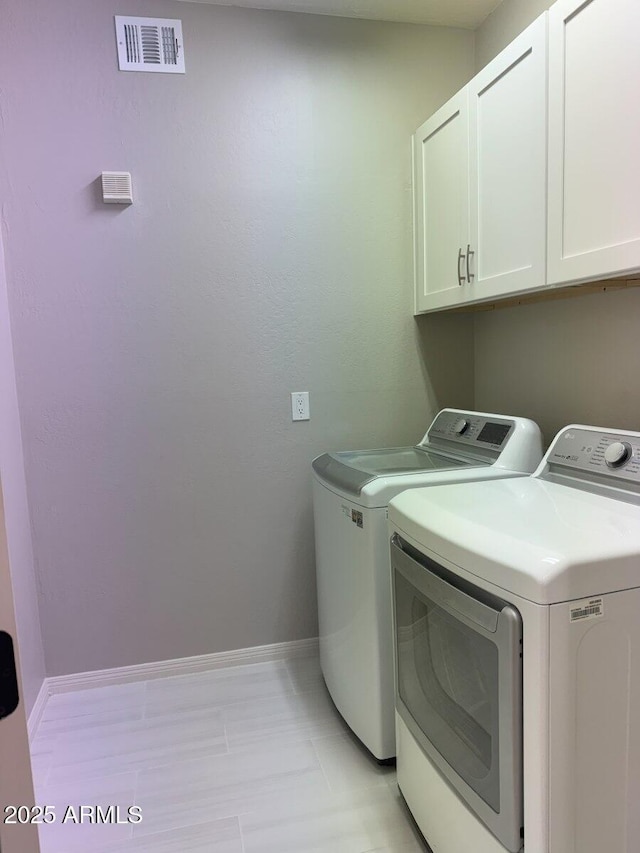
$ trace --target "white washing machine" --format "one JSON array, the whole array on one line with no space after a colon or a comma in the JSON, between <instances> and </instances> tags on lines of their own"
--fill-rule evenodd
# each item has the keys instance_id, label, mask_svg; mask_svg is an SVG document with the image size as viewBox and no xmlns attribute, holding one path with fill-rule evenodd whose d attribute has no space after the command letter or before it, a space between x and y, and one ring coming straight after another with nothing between
<instances>
[{"instance_id":1,"label":"white washing machine","mask_svg":"<svg viewBox=\"0 0 640 853\"><path fill-rule=\"evenodd\" d=\"M395 757L393 650L387 504L393 496L406 489L442 483L465 482L517 476L534 471L542 455L541 434L536 424L527 419L444 408L436 417L419 445L412 447L332 453L317 457L313 462L313 498L315 529L320 655L322 671L334 703L352 730L379 761Z\"/></svg>"},{"instance_id":2,"label":"white washing machine","mask_svg":"<svg viewBox=\"0 0 640 853\"><path fill-rule=\"evenodd\" d=\"M394 605L398 785L433 853L500 853L523 850L527 853L637 853L640 849L640 468L640 433L573 425L559 432L533 477L414 490L393 498L389 508Z\"/></svg>"}]
</instances>

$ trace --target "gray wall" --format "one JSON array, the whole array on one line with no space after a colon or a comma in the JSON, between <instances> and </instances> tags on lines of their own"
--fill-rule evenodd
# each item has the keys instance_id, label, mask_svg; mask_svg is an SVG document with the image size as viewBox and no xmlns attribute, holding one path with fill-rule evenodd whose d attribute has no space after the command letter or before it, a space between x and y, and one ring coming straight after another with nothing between
<instances>
[{"instance_id":1,"label":"gray wall","mask_svg":"<svg viewBox=\"0 0 640 853\"><path fill-rule=\"evenodd\" d=\"M477 30L475 36L475 46L476 72L480 70L542 13L552 5L553 0L503 0L494 11Z\"/></svg>"},{"instance_id":2,"label":"gray wall","mask_svg":"<svg viewBox=\"0 0 640 853\"><path fill-rule=\"evenodd\" d=\"M472 32L148 0L4 1L0 65L2 121L0 182L10 301L47 675L185 656L312 636L317 634L309 462L323 449L414 443L439 406L473 404L472 320L465 317L412 319L409 134L474 73ZM112 15L116 13L183 18L187 76L119 73L116 65ZM95 178L109 168L132 171L136 203L129 209L101 205ZM290 423L291 390L311 391L311 422Z\"/></svg>"},{"instance_id":3,"label":"gray wall","mask_svg":"<svg viewBox=\"0 0 640 853\"><path fill-rule=\"evenodd\" d=\"M32 534L24 466L22 438L19 415L11 331L9 319L3 246L0 236L0 464L7 539L22 679L23 696L27 713L31 711L45 676L45 665L39 617L36 579L32 546Z\"/></svg>"},{"instance_id":4,"label":"gray wall","mask_svg":"<svg viewBox=\"0 0 640 853\"><path fill-rule=\"evenodd\" d=\"M563 425L576 422L640 430L640 395L637 389L637 377L640 360L638 341L640 333L640 289L608 292L478 314L475 320L475 401L478 408L523 414L538 420L548 442ZM476 71L481 68L533 20L552 4L547 0L505 0L476 33Z\"/></svg>"},{"instance_id":5,"label":"gray wall","mask_svg":"<svg viewBox=\"0 0 640 853\"><path fill-rule=\"evenodd\" d=\"M475 326L476 400L479 407L528 415L538 422L548 443L560 428L570 423L584 423L616 428L640 430L640 394L637 389L637 376L640 363L638 340L640 333L640 291L635 289L586 295L570 299L497 310L477 317Z\"/></svg>"}]
</instances>

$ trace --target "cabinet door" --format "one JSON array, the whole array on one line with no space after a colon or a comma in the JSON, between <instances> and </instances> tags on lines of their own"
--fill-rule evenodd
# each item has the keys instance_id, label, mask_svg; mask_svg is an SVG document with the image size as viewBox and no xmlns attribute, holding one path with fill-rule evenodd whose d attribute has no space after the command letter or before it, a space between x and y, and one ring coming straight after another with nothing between
<instances>
[{"instance_id":1,"label":"cabinet door","mask_svg":"<svg viewBox=\"0 0 640 853\"><path fill-rule=\"evenodd\" d=\"M637 104L640 87L640 51L637 44L640 27L640 1L636 0L558 0L549 12L549 174L548 281L557 284L620 275L640 268L640 111Z\"/></svg>"},{"instance_id":2,"label":"cabinet door","mask_svg":"<svg viewBox=\"0 0 640 853\"><path fill-rule=\"evenodd\" d=\"M547 17L545 12L470 82L469 93L471 236L470 287L475 300L546 287L546 214L547 76Z\"/></svg>"},{"instance_id":3,"label":"cabinet door","mask_svg":"<svg viewBox=\"0 0 640 853\"><path fill-rule=\"evenodd\" d=\"M468 239L468 107L466 87L441 108L417 130L413 140L414 178L414 224L416 313L453 306L464 300L464 262L459 260L460 251L465 250Z\"/></svg>"}]
</instances>

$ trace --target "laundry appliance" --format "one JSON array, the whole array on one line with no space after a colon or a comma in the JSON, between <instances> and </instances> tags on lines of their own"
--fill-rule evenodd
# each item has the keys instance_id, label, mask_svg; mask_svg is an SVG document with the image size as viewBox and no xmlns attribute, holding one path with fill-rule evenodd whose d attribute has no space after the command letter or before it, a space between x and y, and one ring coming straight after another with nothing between
<instances>
[{"instance_id":1,"label":"laundry appliance","mask_svg":"<svg viewBox=\"0 0 640 853\"><path fill-rule=\"evenodd\" d=\"M603 853L636 853L640 848L640 482L640 433L575 425L560 430L533 477L413 490L392 498L389 508L394 605L398 785L433 853Z\"/></svg>"},{"instance_id":2,"label":"laundry appliance","mask_svg":"<svg viewBox=\"0 0 640 853\"><path fill-rule=\"evenodd\" d=\"M356 735L380 762L395 757L394 696L391 591L387 515L388 500L404 490L446 483L462 483L523 475L533 471L542 457L541 433L537 425L528 419L445 408L438 413L418 446L322 454L313 461L313 496L317 576L320 659L325 682L338 710Z\"/></svg>"}]
</instances>

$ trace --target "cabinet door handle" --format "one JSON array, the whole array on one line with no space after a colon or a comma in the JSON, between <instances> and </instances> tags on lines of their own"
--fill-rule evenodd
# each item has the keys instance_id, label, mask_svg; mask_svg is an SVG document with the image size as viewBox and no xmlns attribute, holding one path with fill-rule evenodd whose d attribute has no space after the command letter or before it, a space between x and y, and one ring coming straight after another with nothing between
<instances>
[{"instance_id":1,"label":"cabinet door handle","mask_svg":"<svg viewBox=\"0 0 640 853\"><path fill-rule=\"evenodd\" d=\"M474 274L470 270L470 258L474 256L475 252L470 249L470 244L467 244L466 257L466 270L467 280L470 284L474 278Z\"/></svg>"},{"instance_id":2,"label":"cabinet door handle","mask_svg":"<svg viewBox=\"0 0 640 853\"><path fill-rule=\"evenodd\" d=\"M465 278L463 273L461 273L461 269L460 265L464 258L464 254L460 248L459 250L457 268L457 272L458 282L459 286L463 285Z\"/></svg>"}]
</instances>

